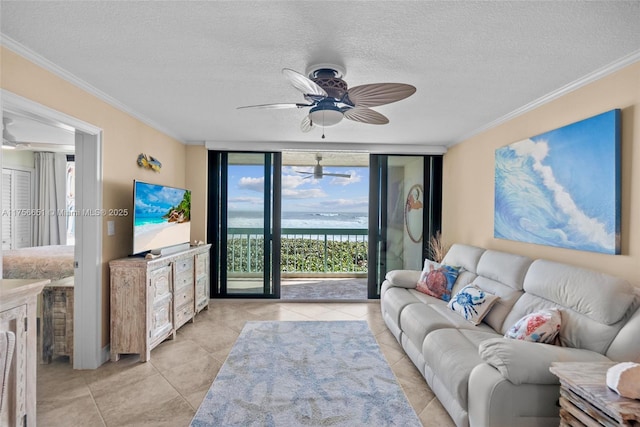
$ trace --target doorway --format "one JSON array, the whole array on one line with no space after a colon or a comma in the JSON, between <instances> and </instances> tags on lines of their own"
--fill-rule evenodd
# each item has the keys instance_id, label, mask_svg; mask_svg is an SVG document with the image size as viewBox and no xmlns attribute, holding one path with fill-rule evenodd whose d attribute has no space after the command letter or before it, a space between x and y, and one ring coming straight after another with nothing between
<instances>
[{"instance_id":1,"label":"doorway","mask_svg":"<svg viewBox=\"0 0 640 427\"><path fill-rule=\"evenodd\" d=\"M75 235L74 272L75 282L83 284L74 288L74 353L73 364L75 369L95 369L108 359L108 349L102 349L102 237L101 218L97 216L76 216L75 221ZM102 210L102 186L101 129L3 89L2 93L3 103L3 111L71 132L75 146L75 171L78 178L75 182L75 209L79 211Z\"/></svg>"},{"instance_id":2,"label":"doorway","mask_svg":"<svg viewBox=\"0 0 640 427\"><path fill-rule=\"evenodd\" d=\"M216 242L212 255L212 296L217 297L244 298L280 298L284 300L364 300L378 297L380 285L387 271L396 268L420 268L425 252L424 237L439 227L432 213L437 197L431 186L441 184L431 176L437 172L430 163L435 156L384 156L365 153L323 152L242 153L209 151L209 242Z\"/></svg>"}]
</instances>

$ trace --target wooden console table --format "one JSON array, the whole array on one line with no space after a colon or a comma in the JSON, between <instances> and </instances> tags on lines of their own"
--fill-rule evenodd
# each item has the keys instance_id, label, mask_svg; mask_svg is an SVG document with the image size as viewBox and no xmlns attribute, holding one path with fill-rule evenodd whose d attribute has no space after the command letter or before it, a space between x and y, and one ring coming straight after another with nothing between
<instances>
[{"instance_id":1,"label":"wooden console table","mask_svg":"<svg viewBox=\"0 0 640 427\"><path fill-rule=\"evenodd\" d=\"M560 393L560 426L588 426L593 427L612 426L640 426L640 401L623 397L607 387L606 382L606 371L617 363L611 362L599 362L595 363L577 362L557 362L552 364L550 371L559 377L561 386Z\"/></svg>"},{"instance_id":2,"label":"wooden console table","mask_svg":"<svg viewBox=\"0 0 640 427\"><path fill-rule=\"evenodd\" d=\"M139 354L142 362L149 361L151 350L169 337L175 338L177 329L190 320L193 321L195 315L209 305L209 253L211 244L197 246L176 253L148 260L141 257L128 257L109 262L110 270L111 360L118 361L121 354Z\"/></svg>"}]
</instances>

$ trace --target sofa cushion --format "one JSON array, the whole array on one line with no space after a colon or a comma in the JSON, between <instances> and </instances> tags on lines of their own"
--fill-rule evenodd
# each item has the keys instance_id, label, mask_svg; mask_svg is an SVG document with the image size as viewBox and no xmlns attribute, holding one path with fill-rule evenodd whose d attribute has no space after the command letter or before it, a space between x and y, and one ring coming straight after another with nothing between
<instances>
[{"instance_id":1,"label":"sofa cushion","mask_svg":"<svg viewBox=\"0 0 640 427\"><path fill-rule=\"evenodd\" d=\"M625 318L626 322L620 330L606 352L606 356L616 361L632 361L640 364L640 338L640 289L636 289L636 301Z\"/></svg>"},{"instance_id":2,"label":"sofa cushion","mask_svg":"<svg viewBox=\"0 0 640 427\"><path fill-rule=\"evenodd\" d=\"M402 331L407 338L412 342L415 347L421 348L425 338L428 334L436 330L446 328L481 329L490 332L494 332L489 326L483 324L477 327L472 324L454 312L450 310L444 302L438 300L438 303L428 304L413 304L406 306L400 315L400 323Z\"/></svg>"},{"instance_id":3,"label":"sofa cushion","mask_svg":"<svg viewBox=\"0 0 640 427\"><path fill-rule=\"evenodd\" d=\"M460 268L425 260L424 270L422 272L415 288L419 291L428 295L439 299L443 301L449 301L451 298L451 291L459 273Z\"/></svg>"},{"instance_id":4,"label":"sofa cushion","mask_svg":"<svg viewBox=\"0 0 640 427\"><path fill-rule=\"evenodd\" d=\"M505 338L516 339L526 341L553 344L559 332L561 325L561 314L559 309L554 308L538 311L527 315L522 318L505 333Z\"/></svg>"},{"instance_id":5,"label":"sofa cushion","mask_svg":"<svg viewBox=\"0 0 640 427\"><path fill-rule=\"evenodd\" d=\"M483 254L478 263L477 271L479 276L472 282L482 289L500 297L498 301L492 308L483 321L490 325L494 330L504 333L503 328L504 320L517 300L522 294L524 277L533 260L527 257L493 250L487 250Z\"/></svg>"},{"instance_id":6,"label":"sofa cushion","mask_svg":"<svg viewBox=\"0 0 640 427\"><path fill-rule=\"evenodd\" d=\"M546 260L536 260L531 266L524 282L524 291L569 308L593 320L606 325L612 325L621 320L634 300L634 294L632 286L625 280L606 274Z\"/></svg>"},{"instance_id":7,"label":"sofa cushion","mask_svg":"<svg viewBox=\"0 0 640 427\"><path fill-rule=\"evenodd\" d=\"M502 375L514 384L558 384L558 379L555 375L550 373L549 368L553 362L611 362L608 358L596 352L583 349L569 348L540 343L500 338L486 339L479 346L479 354L482 359L492 366L499 370Z\"/></svg>"},{"instance_id":8,"label":"sofa cushion","mask_svg":"<svg viewBox=\"0 0 640 427\"><path fill-rule=\"evenodd\" d=\"M442 262L442 263L453 266L457 266L469 272L476 273L477 265L480 258L485 251L485 249L473 246L461 244L453 244L449 249Z\"/></svg>"},{"instance_id":9,"label":"sofa cushion","mask_svg":"<svg viewBox=\"0 0 640 427\"><path fill-rule=\"evenodd\" d=\"M521 318L527 314L544 309L553 308L559 308L562 312L562 323L559 335L560 343L564 347L582 348L598 352L604 354L622 326L625 320L621 320L618 324L610 325L606 325L593 320L588 317L573 310L547 300L525 292L518 300L505 320L505 325L513 325Z\"/></svg>"},{"instance_id":10,"label":"sofa cushion","mask_svg":"<svg viewBox=\"0 0 640 427\"><path fill-rule=\"evenodd\" d=\"M472 284L465 287L455 294L448 303L448 307L455 312L474 325L478 325L490 310L493 304L497 301L498 297L483 290Z\"/></svg>"},{"instance_id":11,"label":"sofa cushion","mask_svg":"<svg viewBox=\"0 0 640 427\"><path fill-rule=\"evenodd\" d=\"M493 250L486 250L482 255L478 263L477 270L477 274L509 287L514 290L522 290L525 276L533 260L527 257Z\"/></svg>"},{"instance_id":12,"label":"sofa cushion","mask_svg":"<svg viewBox=\"0 0 640 427\"><path fill-rule=\"evenodd\" d=\"M400 314L403 309L410 304L420 303L420 300L415 297L409 290L402 288L389 287L384 293L384 297L381 301L381 311L398 325L400 320Z\"/></svg>"},{"instance_id":13,"label":"sofa cushion","mask_svg":"<svg viewBox=\"0 0 640 427\"><path fill-rule=\"evenodd\" d=\"M478 347L483 341L499 336L495 333L461 329L439 329L427 335L422 348L426 365L435 373L439 380L448 391L450 395L457 399L461 407L466 409L468 402L468 384L469 376L474 367L484 362L478 353Z\"/></svg>"},{"instance_id":14,"label":"sofa cushion","mask_svg":"<svg viewBox=\"0 0 640 427\"><path fill-rule=\"evenodd\" d=\"M417 271L411 270L394 270L387 273L385 279L389 281L391 285L395 287L410 288L415 288L417 283L420 278L421 273Z\"/></svg>"}]
</instances>

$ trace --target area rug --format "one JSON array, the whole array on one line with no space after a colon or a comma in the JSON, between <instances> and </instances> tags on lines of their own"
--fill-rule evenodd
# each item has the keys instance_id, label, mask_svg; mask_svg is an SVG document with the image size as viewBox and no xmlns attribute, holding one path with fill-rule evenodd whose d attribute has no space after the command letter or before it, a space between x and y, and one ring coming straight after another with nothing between
<instances>
[{"instance_id":1,"label":"area rug","mask_svg":"<svg viewBox=\"0 0 640 427\"><path fill-rule=\"evenodd\" d=\"M293 280L282 279L281 292L281 300L354 300L361 301L367 299L367 279L352 279L312 280L311 279L301 280L297 283Z\"/></svg>"},{"instance_id":2,"label":"area rug","mask_svg":"<svg viewBox=\"0 0 640 427\"><path fill-rule=\"evenodd\" d=\"M268 321L264 322L247 322L192 421L190 426L350 426L417 426L421 424L380 350L374 337L365 321Z\"/></svg>"}]
</instances>

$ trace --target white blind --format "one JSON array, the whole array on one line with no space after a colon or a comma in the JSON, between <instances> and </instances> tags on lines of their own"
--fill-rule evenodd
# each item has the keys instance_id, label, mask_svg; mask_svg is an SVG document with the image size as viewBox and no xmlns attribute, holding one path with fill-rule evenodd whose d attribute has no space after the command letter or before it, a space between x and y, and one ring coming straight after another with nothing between
<instances>
[{"instance_id":1,"label":"white blind","mask_svg":"<svg viewBox=\"0 0 640 427\"><path fill-rule=\"evenodd\" d=\"M30 247L32 242L32 225L33 217L24 211L32 208L32 173L28 171L9 169L2 169L2 175L3 180L2 191L2 249L7 250L25 247Z\"/></svg>"},{"instance_id":2,"label":"white blind","mask_svg":"<svg viewBox=\"0 0 640 427\"><path fill-rule=\"evenodd\" d=\"M12 218L11 213L13 208L12 203L12 190L11 192L13 173L9 170L3 168L2 173L2 250L8 250L12 249Z\"/></svg>"},{"instance_id":3,"label":"white blind","mask_svg":"<svg viewBox=\"0 0 640 427\"><path fill-rule=\"evenodd\" d=\"M31 191L32 187L31 180L31 173L26 171L15 170L13 182L14 184L14 194L13 192L15 210L27 210L32 208L31 198L32 199ZM30 247L31 243L32 217L25 215L15 216L14 235L14 248Z\"/></svg>"}]
</instances>

